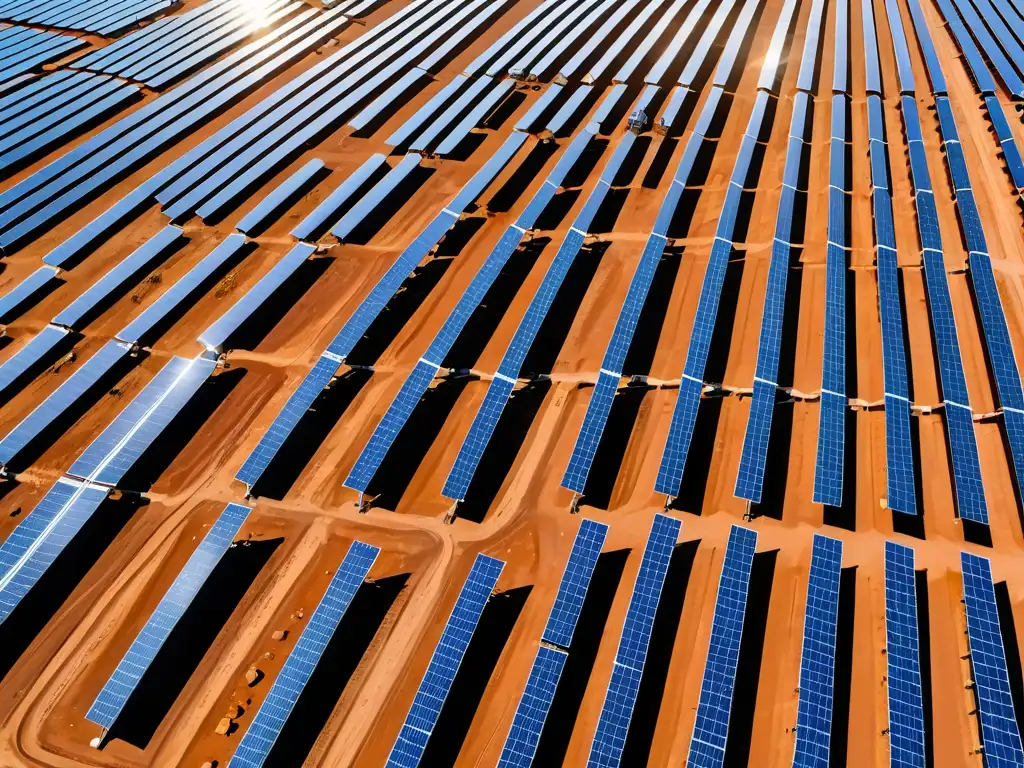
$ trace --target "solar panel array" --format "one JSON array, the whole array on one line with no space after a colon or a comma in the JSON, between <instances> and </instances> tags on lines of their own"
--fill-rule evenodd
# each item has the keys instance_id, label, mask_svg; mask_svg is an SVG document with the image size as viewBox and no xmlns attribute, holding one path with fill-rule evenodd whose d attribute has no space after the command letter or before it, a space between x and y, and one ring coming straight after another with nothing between
<instances>
[{"instance_id":1,"label":"solar panel array","mask_svg":"<svg viewBox=\"0 0 1024 768\"><path fill-rule=\"evenodd\" d=\"M841 0L836 7L836 51L833 89L841 91L832 96L829 180L828 240L826 250L826 285L822 385L813 501L828 505L841 507L843 500L843 476L845 457L846 381L846 297L847 251L846 219L848 204L846 166L848 147L847 125L850 102L847 81L847 54L845 48L849 10L846 0Z\"/></svg>"},{"instance_id":2,"label":"solar panel array","mask_svg":"<svg viewBox=\"0 0 1024 768\"><path fill-rule=\"evenodd\" d=\"M608 530L607 525L584 518L577 534L565 569L522 697L519 703L499 760L499 766L526 768L532 764L560 678L595 567Z\"/></svg>"},{"instance_id":3,"label":"solar panel array","mask_svg":"<svg viewBox=\"0 0 1024 768\"><path fill-rule=\"evenodd\" d=\"M412 705L389 756L387 765L396 768L415 768L419 764L484 609L504 568L504 562L482 554L478 554L451 613L418 689Z\"/></svg>"},{"instance_id":4,"label":"solar panel array","mask_svg":"<svg viewBox=\"0 0 1024 768\"><path fill-rule=\"evenodd\" d=\"M793 763L800 768L825 768L829 765L834 693L834 679L836 656L836 641L843 545L840 540L816 534L813 538L812 553L805 611L802 647L795 751Z\"/></svg>"},{"instance_id":5,"label":"solar panel array","mask_svg":"<svg viewBox=\"0 0 1024 768\"><path fill-rule=\"evenodd\" d=\"M652 633L654 621L671 558L681 527L680 521L666 515L656 514L654 519L634 585L601 713L591 746L587 766L616 766L620 763L640 685Z\"/></svg>"},{"instance_id":6,"label":"solar panel array","mask_svg":"<svg viewBox=\"0 0 1024 768\"><path fill-rule=\"evenodd\" d=\"M933 94L940 136L954 191L957 213L968 252L969 271L992 377L995 381L1018 487L1024 487L1024 392L993 270L983 226L977 206L950 99L946 95L945 82L937 56L925 56ZM957 413L955 407L947 410L947 422L960 425L961 443L966 448L960 454L961 466L966 467L967 490L972 496L971 504L957 504L967 519L987 517L987 511L978 502L980 488L969 485L973 477L969 438L966 428L966 413ZM915 30L924 51L933 50L934 46L929 29L916 0L910 0ZM954 30L958 23L948 12L945 17ZM980 82L979 87L984 93L994 89ZM968 405L966 398L961 404Z\"/></svg>"},{"instance_id":7,"label":"solar panel array","mask_svg":"<svg viewBox=\"0 0 1024 768\"><path fill-rule=\"evenodd\" d=\"M926 765L925 734L914 559L914 549L886 540L885 545L885 605L889 732L891 764L894 768L922 768Z\"/></svg>"},{"instance_id":8,"label":"solar panel array","mask_svg":"<svg viewBox=\"0 0 1024 768\"><path fill-rule=\"evenodd\" d=\"M5 323L11 321L20 314L20 310L34 297L39 295L42 290L57 278L57 270L49 266L42 266L27 276L0 298L0 323Z\"/></svg>"},{"instance_id":9,"label":"solar panel array","mask_svg":"<svg viewBox=\"0 0 1024 768\"><path fill-rule=\"evenodd\" d=\"M252 236L260 234L286 206L291 205L300 194L326 171L322 160L314 159L304 165L268 194L256 207L240 220L236 227L239 232Z\"/></svg>"},{"instance_id":10,"label":"solar panel array","mask_svg":"<svg viewBox=\"0 0 1024 768\"><path fill-rule=\"evenodd\" d=\"M0 546L0 623L6 621L22 600L43 576L71 540L82 528L107 497L108 489L97 485L61 477Z\"/></svg>"},{"instance_id":11,"label":"solar panel array","mask_svg":"<svg viewBox=\"0 0 1024 768\"><path fill-rule=\"evenodd\" d=\"M743 626L745 617L749 582L757 538L756 532L734 525L731 529L720 578L705 670L687 762L687 766L721 766L724 760Z\"/></svg>"},{"instance_id":12,"label":"solar panel array","mask_svg":"<svg viewBox=\"0 0 1024 768\"><path fill-rule=\"evenodd\" d=\"M232 503L227 506L207 533L176 578L102 689L86 714L87 719L102 726L105 731L109 730L118 718L158 653L229 547L251 511L249 507Z\"/></svg>"},{"instance_id":13,"label":"solar panel array","mask_svg":"<svg viewBox=\"0 0 1024 768\"><path fill-rule=\"evenodd\" d=\"M0 83L15 81L45 64L58 60L87 45L86 41L72 36L46 31L12 26L0 31ZM12 18L8 5L0 9L0 19L7 20ZM39 4L26 2L25 6L33 10Z\"/></svg>"},{"instance_id":14,"label":"solar panel array","mask_svg":"<svg viewBox=\"0 0 1024 768\"><path fill-rule=\"evenodd\" d=\"M9 0L0 7L0 20L22 22L112 36L120 33L134 25L139 21L159 14L172 6L174 0L90 0L69 5L61 0L45 0L41 2L29 0Z\"/></svg>"},{"instance_id":15,"label":"solar panel array","mask_svg":"<svg viewBox=\"0 0 1024 768\"><path fill-rule=\"evenodd\" d=\"M227 766L237 768L258 768L263 765L342 619L380 552L380 548L354 540L321 599L242 738Z\"/></svg>"},{"instance_id":16,"label":"solar panel array","mask_svg":"<svg viewBox=\"0 0 1024 768\"><path fill-rule=\"evenodd\" d=\"M995 768L1024 765L1024 752L1015 714L990 564L987 558L963 552L961 558L963 586L971 664L981 722L982 742L986 764Z\"/></svg>"},{"instance_id":17,"label":"solar panel array","mask_svg":"<svg viewBox=\"0 0 1024 768\"><path fill-rule=\"evenodd\" d=\"M201 67L255 35L301 9L302 5L285 0L273 0L249 4L240 0L223 0L205 3L183 14L168 17L124 37L112 44L91 52L71 63L73 67L105 73L145 84L151 88L162 89Z\"/></svg>"},{"instance_id":18,"label":"solar panel array","mask_svg":"<svg viewBox=\"0 0 1024 768\"><path fill-rule=\"evenodd\" d=\"M396 439L442 366L449 353L509 261L517 251L526 233L534 228L536 222L579 157L590 137L589 133L582 142L570 145L529 205L509 227L485 260L406 380L368 441L344 483L346 487L365 492Z\"/></svg>"},{"instance_id":19,"label":"solar panel array","mask_svg":"<svg viewBox=\"0 0 1024 768\"><path fill-rule=\"evenodd\" d=\"M267 430L235 476L251 490L297 425L302 416L341 366L343 362L415 268L436 246L459 217L494 180L525 143L525 135L513 134L401 255L370 291L353 313Z\"/></svg>"},{"instance_id":20,"label":"solar panel array","mask_svg":"<svg viewBox=\"0 0 1024 768\"><path fill-rule=\"evenodd\" d=\"M654 489L672 499L679 494L698 413L708 357L729 262L733 255L733 247L744 190L757 183L760 166L752 166L759 145L763 145L772 128L774 112L766 119L769 102L776 99L780 57L766 56L763 62L756 97L738 151L708 259L679 388ZM673 184L659 214L654 233L648 241L648 247L655 243L655 236L666 237L683 189L691 183L689 178L702 143L708 137L702 126L709 125L719 110L720 101L728 86L753 9L747 4L736 22L716 71L715 82L703 107L695 129L689 139ZM624 360L656 267L656 263L646 265L646 288L639 305L629 313L630 328L619 356ZM795 18L796 3L786 2L776 22L773 38L781 46ZM690 85L689 71L699 69L702 46L697 46L680 76L680 85ZM774 406L774 385L766 380L756 389L764 389L758 401L763 415L765 395L770 394ZM709 29L725 6L720 6L705 32L705 40ZM766 437L762 449L768 450Z\"/></svg>"},{"instance_id":21,"label":"solar panel array","mask_svg":"<svg viewBox=\"0 0 1024 768\"><path fill-rule=\"evenodd\" d=\"M216 367L216 359L204 357L190 359L174 357L160 371L116 418L81 454L74 462L68 472L72 476L115 487L180 412Z\"/></svg>"},{"instance_id":22,"label":"solar panel array","mask_svg":"<svg viewBox=\"0 0 1024 768\"><path fill-rule=\"evenodd\" d=\"M909 389L901 293L888 158L876 31L873 12L866 6L863 16L865 61L868 86L868 131L878 290L881 325L886 437L887 481L887 504L894 511L910 514L917 514L914 457L910 436ZM913 81L906 41L901 34L893 33L901 92L913 95Z\"/></svg>"},{"instance_id":23,"label":"solar panel array","mask_svg":"<svg viewBox=\"0 0 1024 768\"><path fill-rule=\"evenodd\" d=\"M501 360L482 403L472 423L442 490L443 495L456 501L464 500L474 476L516 382L524 373L523 366L558 293L576 258L582 250L593 220L607 196L635 141L635 135L627 132L621 138L594 188L562 241ZM539 216L542 211L531 208L531 214ZM589 128L585 132L589 141Z\"/></svg>"}]
</instances>

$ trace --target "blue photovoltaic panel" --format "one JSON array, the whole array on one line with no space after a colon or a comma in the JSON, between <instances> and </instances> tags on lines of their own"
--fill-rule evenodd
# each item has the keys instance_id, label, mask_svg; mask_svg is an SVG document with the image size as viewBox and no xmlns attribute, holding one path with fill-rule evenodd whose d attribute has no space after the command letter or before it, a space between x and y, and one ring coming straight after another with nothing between
<instances>
[{"instance_id":1,"label":"blue photovoltaic panel","mask_svg":"<svg viewBox=\"0 0 1024 768\"><path fill-rule=\"evenodd\" d=\"M413 703L387 761L390 768L416 768L419 764L487 602L496 585L504 566L504 562L479 553L464 584L415 696Z\"/></svg>"},{"instance_id":2,"label":"blue photovoltaic panel","mask_svg":"<svg viewBox=\"0 0 1024 768\"><path fill-rule=\"evenodd\" d=\"M620 379L620 375L601 370L591 396L582 426L561 482L562 486L580 494L585 491L588 476L614 402Z\"/></svg>"},{"instance_id":3,"label":"blue photovoltaic panel","mask_svg":"<svg viewBox=\"0 0 1024 768\"><path fill-rule=\"evenodd\" d=\"M403 157L401 161L373 186L331 229L331 234L343 242L419 165L422 158L417 154L410 154ZM320 210L329 206L335 211L350 197L381 164L378 160L379 156L373 156L332 195L293 231L293 235L307 237L322 229L321 225L332 210Z\"/></svg>"},{"instance_id":4,"label":"blue photovoltaic panel","mask_svg":"<svg viewBox=\"0 0 1024 768\"><path fill-rule=\"evenodd\" d=\"M497 424L501 414L515 386L515 381L503 376L496 376L490 383L483 402L477 412L446 480L442 493L447 498L457 501L465 499L475 473Z\"/></svg>"},{"instance_id":5,"label":"blue photovoltaic panel","mask_svg":"<svg viewBox=\"0 0 1024 768\"><path fill-rule=\"evenodd\" d=\"M972 412L968 406L957 405L947 401L944 410L951 451L958 514L963 518L984 524L988 524L987 506L980 466Z\"/></svg>"},{"instance_id":6,"label":"blue photovoltaic panel","mask_svg":"<svg viewBox=\"0 0 1024 768\"><path fill-rule=\"evenodd\" d=\"M358 191L376 171L386 163L386 156L382 154L375 154L368 159L328 196L290 232L293 236L301 240L307 240L320 234L329 226L329 221Z\"/></svg>"},{"instance_id":7,"label":"blue photovoltaic panel","mask_svg":"<svg viewBox=\"0 0 1024 768\"><path fill-rule=\"evenodd\" d=\"M681 381L656 481L655 490L673 498L679 495L682 480L699 408L703 385L700 380L684 376Z\"/></svg>"},{"instance_id":8,"label":"blue photovoltaic panel","mask_svg":"<svg viewBox=\"0 0 1024 768\"><path fill-rule=\"evenodd\" d=\"M801 661L795 753L793 763L796 768L828 768L833 708L833 693L840 582L842 563L842 541L816 534L813 539L812 554L805 612Z\"/></svg>"},{"instance_id":9,"label":"blue photovoltaic panel","mask_svg":"<svg viewBox=\"0 0 1024 768\"><path fill-rule=\"evenodd\" d=\"M735 496L757 503L761 501L765 468L776 396L776 385L755 378L751 403L734 491Z\"/></svg>"},{"instance_id":10,"label":"blue photovoltaic panel","mask_svg":"<svg viewBox=\"0 0 1024 768\"><path fill-rule=\"evenodd\" d=\"M151 446L199 388L216 366L216 360L201 357L190 359L175 357L166 365L100 435L92 442L72 465L68 474L95 482L112 486L116 486L145 450Z\"/></svg>"},{"instance_id":11,"label":"blue photovoltaic panel","mask_svg":"<svg viewBox=\"0 0 1024 768\"><path fill-rule=\"evenodd\" d=\"M449 205L447 209L460 213L465 212L494 181L528 140L528 136L518 133L512 133L485 163L481 168L462 188Z\"/></svg>"},{"instance_id":12,"label":"blue photovoltaic panel","mask_svg":"<svg viewBox=\"0 0 1024 768\"><path fill-rule=\"evenodd\" d=\"M0 395L5 394L15 382L22 378L28 371L39 365L68 334L68 330L52 325L48 325L31 339L0 366Z\"/></svg>"},{"instance_id":13,"label":"blue photovoltaic panel","mask_svg":"<svg viewBox=\"0 0 1024 768\"><path fill-rule=\"evenodd\" d=\"M65 478L60 478L26 518L14 530L0 548L0 623L6 620L32 587L37 583L64 548L88 520L107 496L107 489L81 483Z\"/></svg>"},{"instance_id":14,"label":"blue photovoltaic panel","mask_svg":"<svg viewBox=\"0 0 1024 768\"><path fill-rule=\"evenodd\" d=\"M608 531L608 525L584 518L577 534L551 611L541 640L567 649L571 647L573 636L594 569L596 565Z\"/></svg>"},{"instance_id":15,"label":"blue photovoltaic panel","mask_svg":"<svg viewBox=\"0 0 1024 768\"><path fill-rule=\"evenodd\" d=\"M315 246L304 243L298 243L283 257L238 301L199 336L198 340L212 351L221 351L233 333L275 293L315 251Z\"/></svg>"},{"instance_id":16,"label":"blue photovoltaic panel","mask_svg":"<svg viewBox=\"0 0 1024 768\"><path fill-rule=\"evenodd\" d=\"M326 354L321 356L277 416L234 477L243 482L251 489L281 448L299 422L323 390L336 374L341 364L339 360Z\"/></svg>"},{"instance_id":17,"label":"blue photovoltaic panel","mask_svg":"<svg viewBox=\"0 0 1024 768\"><path fill-rule=\"evenodd\" d=\"M639 689L654 622L666 576L681 527L680 520L656 513L633 589L601 714L592 743L588 763L590 768L619 766Z\"/></svg>"},{"instance_id":18,"label":"blue photovoltaic panel","mask_svg":"<svg viewBox=\"0 0 1024 768\"><path fill-rule=\"evenodd\" d=\"M28 276L0 298L0 322L8 322L15 317L15 311L50 282L56 278L56 269L49 266L42 266Z\"/></svg>"},{"instance_id":19,"label":"blue photovoltaic panel","mask_svg":"<svg viewBox=\"0 0 1024 768\"><path fill-rule=\"evenodd\" d=\"M98 695L86 715L87 719L109 730L117 719L148 668L234 539L252 508L237 504L228 504L184 566Z\"/></svg>"},{"instance_id":20,"label":"blue photovoltaic panel","mask_svg":"<svg viewBox=\"0 0 1024 768\"><path fill-rule=\"evenodd\" d=\"M467 110L481 95L488 85L494 82L489 78L480 78L474 82L419 135L411 144L410 149L415 152L425 151L430 144L434 142L444 129L453 123L457 117Z\"/></svg>"},{"instance_id":21,"label":"blue photovoltaic panel","mask_svg":"<svg viewBox=\"0 0 1024 768\"><path fill-rule=\"evenodd\" d=\"M91 357L0 441L0 465L6 465L31 442L54 423L119 362L129 354L130 347L113 339Z\"/></svg>"},{"instance_id":22,"label":"blue photovoltaic panel","mask_svg":"<svg viewBox=\"0 0 1024 768\"><path fill-rule=\"evenodd\" d=\"M438 365L419 360L361 452L343 485L361 492L365 492L401 430L410 417L439 370Z\"/></svg>"},{"instance_id":23,"label":"blue photovoltaic panel","mask_svg":"<svg viewBox=\"0 0 1024 768\"><path fill-rule=\"evenodd\" d=\"M1024 162L998 98L992 94L984 97L984 102L998 139L1008 171L1015 186L1019 189L1024 188Z\"/></svg>"},{"instance_id":24,"label":"blue photovoltaic panel","mask_svg":"<svg viewBox=\"0 0 1024 768\"><path fill-rule=\"evenodd\" d=\"M127 342L138 343L147 338L150 333L185 301L208 279L239 252L245 245L246 239L243 235L231 234L185 275L176 282L127 326L116 334L116 338Z\"/></svg>"},{"instance_id":25,"label":"blue photovoltaic panel","mask_svg":"<svg viewBox=\"0 0 1024 768\"><path fill-rule=\"evenodd\" d=\"M813 502L833 506L842 506L845 444L846 397L835 393L823 391L821 395L818 437L813 495Z\"/></svg>"},{"instance_id":26,"label":"blue photovoltaic panel","mask_svg":"<svg viewBox=\"0 0 1024 768\"><path fill-rule=\"evenodd\" d=\"M971 665L981 722L982 746L986 765L990 768L1007 768L1024 765L1024 753L1015 715L991 571L990 560L962 551L961 558Z\"/></svg>"},{"instance_id":27,"label":"blue photovoltaic panel","mask_svg":"<svg viewBox=\"0 0 1024 768\"><path fill-rule=\"evenodd\" d=\"M235 226L238 231L246 234L250 234L261 231L265 228L271 217L287 203L291 202L302 189L306 188L310 181L323 171L325 166L321 160L313 159L299 169L273 190L251 211Z\"/></svg>"},{"instance_id":28,"label":"blue photovoltaic panel","mask_svg":"<svg viewBox=\"0 0 1024 768\"><path fill-rule=\"evenodd\" d=\"M89 288L70 305L59 313L53 320L54 324L70 328L77 328L82 320L90 315L103 300L126 285L131 278L150 265L163 254L176 242L184 236L181 229L173 225L169 225L162 230L109 271Z\"/></svg>"},{"instance_id":29,"label":"blue photovoltaic panel","mask_svg":"<svg viewBox=\"0 0 1024 768\"><path fill-rule=\"evenodd\" d=\"M886 645L890 755L890 765L894 768L926 768L925 741L914 562L914 549L886 540L885 545L885 599Z\"/></svg>"},{"instance_id":30,"label":"blue photovoltaic panel","mask_svg":"<svg viewBox=\"0 0 1024 768\"><path fill-rule=\"evenodd\" d=\"M910 402L904 398L886 394L884 398L886 421L887 491L887 502L890 509L907 514L917 514L917 509L912 446L910 431Z\"/></svg>"},{"instance_id":31,"label":"blue photovoltaic panel","mask_svg":"<svg viewBox=\"0 0 1024 768\"><path fill-rule=\"evenodd\" d=\"M720 768L724 760L730 715L750 578L757 538L757 532L733 525L723 564L712 627L708 654L687 765L694 768L716 766Z\"/></svg>"},{"instance_id":32,"label":"blue photovoltaic panel","mask_svg":"<svg viewBox=\"0 0 1024 768\"><path fill-rule=\"evenodd\" d=\"M379 548L359 541L353 541L343 561L330 582L325 593L295 645L228 764L229 768L259 768L263 765L280 733L353 599L379 554Z\"/></svg>"},{"instance_id":33,"label":"blue photovoltaic panel","mask_svg":"<svg viewBox=\"0 0 1024 768\"><path fill-rule=\"evenodd\" d=\"M532 764L545 722L552 703L567 656L564 650L541 645L538 649L523 695L517 707L511 728L505 742L498 764L499 768L529 768Z\"/></svg>"},{"instance_id":34,"label":"blue photovoltaic panel","mask_svg":"<svg viewBox=\"0 0 1024 768\"><path fill-rule=\"evenodd\" d=\"M458 74L391 135L384 142L391 146L400 146L443 106L451 99L455 92L459 90L468 78L463 74Z\"/></svg>"},{"instance_id":35,"label":"blue photovoltaic panel","mask_svg":"<svg viewBox=\"0 0 1024 768\"><path fill-rule=\"evenodd\" d=\"M439 155L447 155L453 152L469 134L497 105L515 86L515 80L506 80L498 83L483 97L479 100L467 114L447 135L435 149L435 153Z\"/></svg>"}]
</instances>

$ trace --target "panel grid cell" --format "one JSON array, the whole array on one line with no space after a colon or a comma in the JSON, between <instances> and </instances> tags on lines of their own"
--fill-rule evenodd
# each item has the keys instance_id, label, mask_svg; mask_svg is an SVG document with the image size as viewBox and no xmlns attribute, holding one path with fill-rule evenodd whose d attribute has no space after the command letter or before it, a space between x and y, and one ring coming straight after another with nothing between
<instances>
[{"instance_id":1,"label":"panel grid cell","mask_svg":"<svg viewBox=\"0 0 1024 768\"><path fill-rule=\"evenodd\" d=\"M925 741L923 703L917 613L914 549L886 540L885 545L885 602L886 646L890 755L892 768L925 768Z\"/></svg>"}]
</instances>

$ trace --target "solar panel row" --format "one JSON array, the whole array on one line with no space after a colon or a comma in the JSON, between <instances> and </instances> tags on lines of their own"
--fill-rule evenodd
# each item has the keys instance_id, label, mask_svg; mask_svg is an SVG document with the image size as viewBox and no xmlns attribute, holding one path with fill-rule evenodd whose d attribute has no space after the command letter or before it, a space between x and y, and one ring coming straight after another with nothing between
<instances>
[{"instance_id":1,"label":"solar panel row","mask_svg":"<svg viewBox=\"0 0 1024 768\"><path fill-rule=\"evenodd\" d=\"M0 546L0 624L5 621L58 557L68 543L87 522L107 496L108 488L61 477Z\"/></svg>"},{"instance_id":2,"label":"solar panel row","mask_svg":"<svg viewBox=\"0 0 1024 768\"><path fill-rule=\"evenodd\" d=\"M885 545L885 613L890 756L892 768L922 768L926 765L924 720L914 561L914 549L886 540Z\"/></svg>"},{"instance_id":3,"label":"solar panel row","mask_svg":"<svg viewBox=\"0 0 1024 768\"><path fill-rule=\"evenodd\" d=\"M249 507L229 503L197 547L131 645L86 714L86 719L98 724L106 731L113 726L162 647L229 547L251 511Z\"/></svg>"},{"instance_id":4,"label":"solar panel row","mask_svg":"<svg viewBox=\"0 0 1024 768\"><path fill-rule=\"evenodd\" d=\"M972 672L981 723L982 741L986 764L995 768L1024 765L1024 753L1014 709L990 563L986 558L962 551L961 558L964 598Z\"/></svg>"},{"instance_id":5,"label":"solar panel row","mask_svg":"<svg viewBox=\"0 0 1024 768\"><path fill-rule=\"evenodd\" d=\"M239 221L235 228L241 233L254 236L263 231L286 206L290 206L303 191L307 189L316 178L323 174L325 166L321 160L313 159L304 165L273 190L251 211Z\"/></svg>"},{"instance_id":6,"label":"solar panel row","mask_svg":"<svg viewBox=\"0 0 1024 768\"><path fill-rule=\"evenodd\" d=\"M618 766L620 763L640 685L659 602L672 555L681 527L679 520L657 513L654 518L633 588L602 710L591 745L588 766Z\"/></svg>"},{"instance_id":7,"label":"solar panel row","mask_svg":"<svg viewBox=\"0 0 1024 768\"><path fill-rule=\"evenodd\" d=\"M93 0L83 3L68 4L60 0L43 0L43 2L28 2L11 6L0 12L0 19L95 33L102 35L116 35L139 21L158 14L172 6L171 0L149 0L143 3L136 0Z\"/></svg>"},{"instance_id":8,"label":"solar panel row","mask_svg":"<svg viewBox=\"0 0 1024 768\"><path fill-rule=\"evenodd\" d=\"M352 542L344 559L332 578L325 593L288 657L228 764L237 768L258 768L265 763L277 739L352 601L373 565L379 553L379 548L357 540Z\"/></svg>"},{"instance_id":9,"label":"solar panel row","mask_svg":"<svg viewBox=\"0 0 1024 768\"><path fill-rule=\"evenodd\" d=\"M428 226L400 256L364 299L320 358L314 371L310 373L263 436L236 476L251 489L281 448L305 411L341 365L416 266L426 257L458 219L460 214L475 201L500 173L527 140L523 134L513 134L498 151L472 178L449 205L440 212Z\"/></svg>"},{"instance_id":10,"label":"solar panel row","mask_svg":"<svg viewBox=\"0 0 1024 768\"><path fill-rule=\"evenodd\" d=\"M57 270L49 266L42 266L30 274L0 298L0 323L5 323L11 321L20 314L19 310L26 306L31 299L37 295L57 277Z\"/></svg>"},{"instance_id":11,"label":"solar panel row","mask_svg":"<svg viewBox=\"0 0 1024 768\"><path fill-rule=\"evenodd\" d=\"M441 635L407 716L387 761L387 765L394 768L416 768L419 764L482 614L504 567L504 562L482 554L478 554Z\"/></svg>"},{"instance_id":12,"label":"solar panel row","mask_svg":"<svg viewBox=\"0 0 1024 768\"><path fill-rule=\"evenodd\" d=\"M45 362L52 358L54 350L68 338L68 329L48 324L20 348L0 366L0 397L6 398L12 393L17 385L24 382L32 374L38 371Z\"/></svg>"},{"instance_id":13,"label":"solar panel row","mask_svg":"<svg viewBox=\"0 0 1024 768\"><path fill-rule=\"evenodd\" d=\"M339 211L357 198L358 193L379 170L386 165L386 156L382 154L374 154L361 165L336 189L329 195L291 231L292 236L304 241L316 240L329 227ZM418 164L418 159L413 156L407 156L369 191L363 201L372 194L374 200L378 202L400 182L399 176L407 176ZM346 235L361 222L368 211L365 207L361 215L353 214L351 226L338 227L338 231ZM372 211L371 203L366 203L367 207ZM354 205L347 213L356 210ZM386 182L389 187L379 187Z\"/></svg>"},{"instance_id":14,"label":"solar panel row","mask_svg":"<svg viewBox=\"0 0 1024 768\"><path fill-rule=\"evenodd\" d=\"M757 532L733 525L725 554L717 595L708 653L687 764L694 768L719 767L723 766L743 627L745 616L749 582L757 538Z\"/></svg>"},{"instance_id":15,"label":"solar panel row","mask_svg":"<svg viewBox=\"0 0 1024 768\"><path fill-rule=\"evenodd\" d=\"M843 546L840 540L814 534L804 622L795 749L793 764L802 768L827 768L829 764L831 739L839 598Z\"/></svg>"},{"instance_id":16,"label":"solar panel row","mask_svg":"<svg viewBox=\"0 0 1024 768\"><path fill-rule=\"evenodd\" d=\"M527 768L532 764L556 690L593 572L608 530L608 525L584 519L577 534L556 595L538 651L499 760L499 766Z\"/></svg>"}]
</instances>

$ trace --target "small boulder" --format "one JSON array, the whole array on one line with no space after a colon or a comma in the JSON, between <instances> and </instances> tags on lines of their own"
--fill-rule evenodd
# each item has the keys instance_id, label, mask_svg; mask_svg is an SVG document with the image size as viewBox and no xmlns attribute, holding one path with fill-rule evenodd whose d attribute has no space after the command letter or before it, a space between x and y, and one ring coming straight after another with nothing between
<instances>
[{"instance_id":1,"label":"small boulder","mask_svg":"<svg viewBox=\"0 0 1024 768\"><path fill-rule=\"evenodd\" d=\"M230 717L225 717L220 720L214 732L219 735L226 735L231 731L232 721Z\"/></svg>"},{"instance_id":2,"label":"small boulder","mask_svg":"<svg viewBox=\"0 0 1024 768\"><path fill-rule=\"evenodd\" d=\"M285 639L288 633L287 630L275 630L272 634L272 639L275 641L281 641Z\"/></svg>"}]
</instances>

